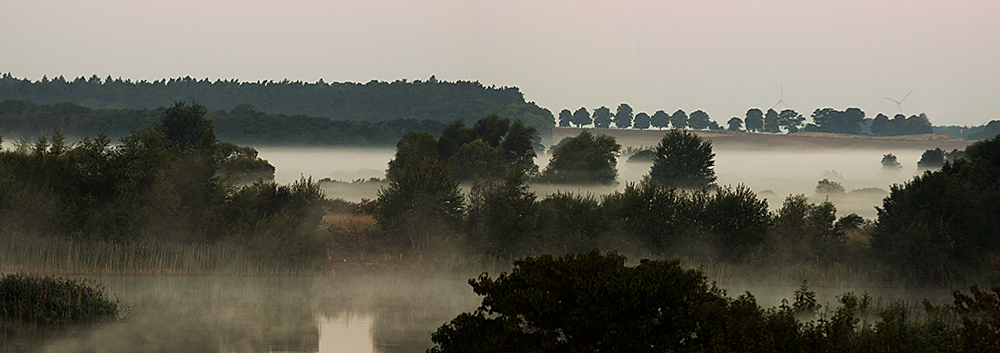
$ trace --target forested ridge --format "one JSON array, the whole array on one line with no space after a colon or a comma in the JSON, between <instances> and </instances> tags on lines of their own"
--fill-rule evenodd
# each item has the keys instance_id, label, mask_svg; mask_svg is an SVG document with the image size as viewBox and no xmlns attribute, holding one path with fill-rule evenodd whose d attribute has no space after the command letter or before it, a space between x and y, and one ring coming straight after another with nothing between
<instances>
[{"instance_id":1,"label":"forested ridge","mask_svg":"<svg viewBox=\"0 0 1000 353\"><path fill-rule=\"evenodd\" d=\"M200 80L189 77L157 80L152 82L108 77L103 80L95 75L88 79L83 77L67 80L61 76L51 79L45 77L37 81L17 78L8 73L0 76L0 100L28 100L42 104L48 104L68 102L94 109L161 109L172 105L177 101L195 102L211 110L232 110L243 104L252 105L261 112L294 116L321 117L336 120L376 122L401 119L432 120L446 122L462 119L476 119L495 113L513 119L521 119L526 125L535 127L546 138L554 124L552 112L526 101L517 87L487 87L476 81L439 81L433 76L427 80L385 82L373 80L366 83L341 82L327 83L321 79L313 83L285 80L277 82L273 81L242 82L237 80Z\"/></svg>"},{"instance_id":2,"label":"forested ridge","mask_svg":"<svg viewBox=\"0 0 1000 353\"><path fill-rule=\"evenodd\" d=\"M339 120L301 115L289 116L283 114L262 112L249 104L241 104L231 110L208 110L204 116L213 122L219 138L239 144L254 145L349 146L393 146L397 140L410 131L426 131L436 136L441 134L447 123L435 120L397 119L374 122ZM16 138L45 134L58 127L68 136L96 136L103 133L112 138L123 136L147 123L155 123L167 108L163 107L152 109L94 109L70 103L39 104L23 100L8 100L0 102L0 135Z\"/></svg>"}]
</instances>

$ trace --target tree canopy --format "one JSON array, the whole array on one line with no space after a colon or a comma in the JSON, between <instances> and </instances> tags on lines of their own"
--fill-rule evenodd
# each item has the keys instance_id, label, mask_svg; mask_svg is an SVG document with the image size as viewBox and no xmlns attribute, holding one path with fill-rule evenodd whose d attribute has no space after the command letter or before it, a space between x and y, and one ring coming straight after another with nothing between
<instances>
[{"instance_id":1,"label":"tree canopy","mask_svg":"<svg viewBox=\"0 0 1000 353\"><path fill-rule=\"evenodd\" d=\"M677 129L673 129L666 133L654 150L654 157L648 178L657 182L686 189L700 188L713 184L716 178L713 168L715 155L712 151L712 145L710 141L705 141L693 133Z\"/></svg>"},{"instance_id":2,"label":"tree canopy","mask_svg":"<svg viewBox=\"0 0 1000 353\"><path fill-rule=\"evenodd\" d=\"M561 143L554 148L550 162L546 167L542 175L544 180L555 183L587 183L612 184L616 182L617 174L617 160L621 147L616 141L614 137L603 135L595 136L585 129L579 135Z\"/></svg>"}]
</instances>

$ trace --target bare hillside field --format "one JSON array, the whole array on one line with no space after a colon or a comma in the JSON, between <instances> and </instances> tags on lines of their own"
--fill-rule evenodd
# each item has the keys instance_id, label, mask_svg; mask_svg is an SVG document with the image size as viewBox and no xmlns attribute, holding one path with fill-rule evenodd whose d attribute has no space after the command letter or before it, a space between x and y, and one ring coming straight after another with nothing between
<instances>
[{"instance_id":1,"label":"bare hillside field","mask_svg":"<svg viewBox=\"0 0 1000 353\"><path fill-rule=\"evenodd\" d=\"M892 150L923 150L937 148L949 151L953 149L963 149L974 141L952 138L946 135L927 134L903 136L881 137L815 132L800 132L792 134L776 134L702 130L704 131L692 131L704 139L711 140L715 149L753 151L780 150L808 150L865 149ZM649 147L657 145L667 130L588 129L593 133L614 136L623 147ZM552 140L556 143L564 138L578 135L583 128L554 128Z\"/></svg>"}]
</instances>

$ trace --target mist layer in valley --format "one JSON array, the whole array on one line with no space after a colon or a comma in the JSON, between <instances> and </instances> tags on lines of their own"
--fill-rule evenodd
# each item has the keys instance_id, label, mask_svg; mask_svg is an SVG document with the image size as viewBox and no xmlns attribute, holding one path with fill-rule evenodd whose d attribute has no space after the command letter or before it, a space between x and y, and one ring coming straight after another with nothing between
<instances>
[{"instance_id":1,"label":"mist layer in valley","mask_svg":"<svg viewBox=\"0 0 1000 353\"><path fill-rule=\"evenodd\" d=\"M906 182L922 172L917 169L917 163L924 150L940 147L947 150L964 147L968 141L902 140L869 140L818 137L794 139L790 136L768 136L766 141L755 135L732 136L724 134L715 144L715 168L719 186L745 184L766 200L772 210L779 208L786 196L804 194L813 202L821 202L827 198L837 206L839 215L855 213L872 220L877 215L875 207L880 205L892 185ZM315 180L330 179L320 184L328 196L354 202L377 198L377 192L385 183L371 178L384 178L387 164L394 156L395 149L259 147L260 156L276 166L275 180L280 183L290 183L302 177L311 177ZM561 192L601 195L623 189L627 183L639 182L649 171L649 163L627 163L627 152L618 161L619 185L599 186L532 184L532 190L540 196ZM651 147L665 131L642 131L638 134L616 136L625 151ZM817 182L826 179L840 183L846 191L842 194L822 195L816 193ZM895 155L903 169L892 171L882 171L881 158L888 153ZM546 167L550 156L542 152L535 161L542 170ZM573 129L556 129L557 139L560 131ZM463 190L468 191L470 185L464 185ZM705 134L711 140L713 134Z\"/></svg>"}]
</instances>

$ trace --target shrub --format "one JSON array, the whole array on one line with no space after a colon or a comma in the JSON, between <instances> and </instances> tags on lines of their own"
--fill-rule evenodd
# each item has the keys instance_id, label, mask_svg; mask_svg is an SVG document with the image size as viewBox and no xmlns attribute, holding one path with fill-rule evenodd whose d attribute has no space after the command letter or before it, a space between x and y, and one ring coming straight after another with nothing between
<instances>
[{"instance_id":1,"label":"shrub","mask_svg":"<svg viewBox=\"0 0 1000 353\"><path fill-rule=\"evenodd\" d=\"M5 319L44 324L56 324L90 322L118 318L126 308L119 300L106 298L103 287L90 281L36 276L24 274L8 274L0 279L0 315Z\"/></svg>"}]
</instances>

